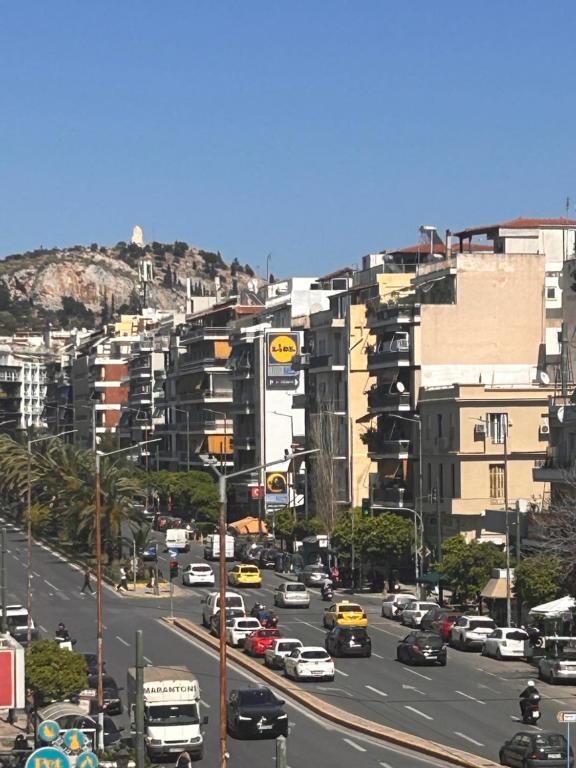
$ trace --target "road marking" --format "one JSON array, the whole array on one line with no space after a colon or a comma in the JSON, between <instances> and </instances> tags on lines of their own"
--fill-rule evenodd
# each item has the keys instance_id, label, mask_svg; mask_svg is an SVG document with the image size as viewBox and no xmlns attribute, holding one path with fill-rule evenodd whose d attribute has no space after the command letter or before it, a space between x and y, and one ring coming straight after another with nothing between
<instances>
[{"instance_id":1,"label":"road marking","mask_svg":"<svg viewBox=\"0 0 576 768\"><path fill-rule=\"evenodd\" d=\"M32 572L36 577L41 578L41 574L35 571L32 571Z\"/></svg>"},{"instance_id":2,"label":"road marking","mask_svg":"<svg viewBox=\"0 0 576 768\"><path fill-rule=\"evenodd\" d=\"M421 691L414 686L409 685L405 684L402 684L402 688L405 690L412 690L423 695L426 695L426 693Z\"/></svg>"},{"instance_id":3,"label":"road marking","mask_svg":"<svg viewBox=\"0 0 576 768\"><path fill-rule=\"evenodd\" d=\"M148 657L144 656L143 658L146 663L150 665L153 665L153 662Z\"/></svg>"},{"instance_id":4,"label":"road marking","mask_svg":"<svg viewBox=\"0 0 576 768\"><path fill-rule=\"evenodd\" d=\"M212 706L203 700L200 700L200 702L205 708L210 709L211 707Z\"/></svg>"},{"instance_id":5,"label":"road marking","mask_svg":"<svg viewBox=\"0 0 576 768\"><path fill-rule=\"evenodd\" d=\"M127 647L130 647L130 644L124 640L124 639L117 635L115 636L117 640Z\"/></svg>"},{"instance_id":6,"label":"road marking","mask_svg":"<svg viewBox=\"0 0 576 768\"><path fill-rule=\"evenodd\" d=\"M480 704L484 705L487 703L474 697L461 691L457 690L454 692L476 702Z\"/></svg>"},{"instance_id":7,"label":"road marking","mask_svg":"<svg viewBox=\"0 0 576 768\"><path fill-rule=\"evenodd\" d=\"M405 667L403 667L404 670L409 672L420 677L429 681L433 680L430 677L409 668Z\"/></svg>"},{"instance_id":8,"label":"road marking","mask_svg":"<svg viewBox=\"0 0 576 768\"><path fill-rule=\"evenodd\" d=\"M47 632L46 628L44 626L40 625L39 626L40 630L45 633Z\"/></svg>"},{"instance_id":9,"label":"road marking","mask_svg":"<svg viewBox=\"0 0 576 768\"><path fill-rule=\"evenodd\" d=\"M384 762L380 762L379 765L383 768L392 768L392 766L388 763Z\"/></svg>"},{"instance_id":10,"label":"road marking","mask_svg":"<svg viewBox=\"0 0 576 768\"><path fill-rule=\"evenodd\" d=\"M353 694L348 691L344 689L335 687L333 686L327 687L317 686L317 689L323 691L332 693L337 692L343 693L344 694L350 697L353 697Z\"/></svg>"},{"instance_id":11,"label":"road marking","mask_svg":"<svg viewBox=\"0 0 576 768\"><path fill-rule=\"evenodd\" d=\"M365 752L368 750L367 749L357 744L353 741L352 740L347 738L343 738L343 741L353 748L361 752Z\"/></svg>"},{"instance_id":12,"label":"road marking","mask_svg":"<svg viewBox=\"0 0 576 768\"><path fill-rule=\"evenodd\" d=\"M428 720L433 720L433 717L430 716L413 707L408 705L404 705L404 709L405 708L423 717Z\"/></svg>"},{"instance_id":13,"label":"road marking","mask_svg":"<svg viewBox=\"0 0 576 768\"><path fill-rule=\"evenodd\" d=\"M375 693L384 697L388 697L388 694L370 685L366 685L365 687Z\"/></svg>"},{"instance_id":14,"label":"road marking","mask_svg":"<svg viewBox=\"0 0 576 768\"><path fill-rule=\"evenodd\" d=\"M479 688L485 689L495 693L500 693L497 690L487 685L481 684L479 683L477 684Z\"/></svg>"},{"instance_id":15,"label":"road marking","mask_svg":"<svg viewBox=\"0 0 576 768\"><path fill-rule=\"evenodd\" d=\"M385 659L384 658L382 655L372 652L372 655L377 658L381 659Z\"/></svg>"},{"instance_id":16,"label":"road marking","mask_svg":"<svg viewBox=\"0 0 576 768\"><path fill-rule=\"evenodd\" d=\"M340 670L335 668L335 673L340 674L340 675L348 677L349 675L349 674L344 672Z\"/></svg>"},{"instance_id":17,"label":"road marking","mask_svg":"<svg viewBox=\"0 0 576 768\"><path fill-rule=\"evenodd\" d=\"M44 582L51 588L58 592L60 590L48 581L45 579L44 578Z\"/></svg>"},{"instance_id":18,"label":"road marking","mask_svg":"<svg viewBox=\"0 0 576 768\"><path fill-rule=\"evenodd\" d=\"M486 746L482 743L470 737L463 733L459 732L454 732L454 734L458 736L479 747L483 747Z\"/></svg>"},{"instance_id":19,"label":"road marking","mask_svg":"<svg viewBox=\"0 0 576 768\"><path fill-rule=\"evenodd\" d=\"M323 628L320 628L315 625L311 623L301 619L297 619L298 623L304 624L312 628L325 634L327 630Z\"/></svg>"}]
</instances>

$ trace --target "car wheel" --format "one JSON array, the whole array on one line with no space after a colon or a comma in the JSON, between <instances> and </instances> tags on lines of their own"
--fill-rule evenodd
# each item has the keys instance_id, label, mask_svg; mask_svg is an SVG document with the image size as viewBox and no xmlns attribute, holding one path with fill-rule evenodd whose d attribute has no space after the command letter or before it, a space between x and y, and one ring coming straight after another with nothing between
<instances>
[{"instance_id":1,"label":"car wheel","mask_svg":"<svg viewBox=\"0 0 576 768\"><path fill-rule=\"evenodd\" d=\"M484 644L481 650L481 654L483 657L487 657L488 655L488 653L485 645Z\"/></svg>"},{"instance_id":2,"label":"car wheel","mask_svg":"<svg viewBox=\"0 0 576 768\"><path fill-rule=\"evenodd\" d=\"M371 650L368 650L365 654L365 658L370 658L371 656Z\"/></svg>"},{"instance_id":3,"label":"car wheel","mask_svg":"<svg viewBox=\"0 0 576 768\"><path fill-rule=\"evenodd\" d=\"M501 652L500 648L497 648L496 654L496 658L497 660L501 661L503 660L503 656Z\"/></svg>"},{"instance_id":4,"label":"car wheel","mask_svg":"<svg viewBox=\"0 0 576 768\"><path fill-rule=\"evenodd\" d=\"M442 659L444 660L440 660L440 665L442 666L446 666L447 663L447 659Z\"/></svg>"}]
</instances>

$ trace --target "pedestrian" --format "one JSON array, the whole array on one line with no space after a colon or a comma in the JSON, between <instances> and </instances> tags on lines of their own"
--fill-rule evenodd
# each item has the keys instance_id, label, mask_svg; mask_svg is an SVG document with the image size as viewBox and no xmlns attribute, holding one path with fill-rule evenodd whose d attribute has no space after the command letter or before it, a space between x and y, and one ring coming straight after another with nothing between
<instances>
[{"instance_id":1,"label":"pedestrian","mask_svg":"<svg viewBox=\"0 0 576 768\"><path fill-rule=\"evenodd\" d=\"M335 587L338 586L340 579L340 573L337 565L335 564L331 567L330 573L330 577Z\"/></svg>"},{"instance_id":2,"label":"pedestrian","mask_svg":"<svg viewBox=\"0 0 576 768\"><path fill-rule=\"evenodd\" d=\"M83 595L87 589L92 594L94 591L91 584L91 577L92 573L90 568L87 566L84 572L84 578L83 585L80 591Z\"/></svg>"},{"instance_id":3,"label":"pedestrian","mask_svg":"<svg viewBox=\"0 0 576 768\"><path fill-rule=\"evenodd\" d=\"M122 589L127 591L128 587L127 580L127 572L124 566L121 566L120 571L120 580L116 587L116 591L119 593Z\"/></svg>"},{"instance_id":4,"label":"pedestrian","mask_svg":"<svg viewBox=\"0 0 576 768\"><path fill-rule=\"evenodd\" d=\"M176 768L191 768L192 761L190 756L187 751L182 751L178 757L176 764Z\"/></svg>"}]
</instances>

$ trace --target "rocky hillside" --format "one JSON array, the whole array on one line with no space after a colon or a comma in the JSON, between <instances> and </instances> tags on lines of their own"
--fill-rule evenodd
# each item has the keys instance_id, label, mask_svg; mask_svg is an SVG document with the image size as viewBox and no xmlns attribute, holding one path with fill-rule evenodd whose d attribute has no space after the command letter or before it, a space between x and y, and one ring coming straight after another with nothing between
<instances>
[{"instance_id":1,"label":"rocky hillside","mask_svg":"<svg viewBox=\"0 0 576 768\"><path fill-rule=\"evenodd\" d=\"M0 262L0 336L22 328L43 329L49 321L59 327L92 326L107 322L122 313L135 312L142 308L139 290L139 262L144 258L152 267L153 278L148 287L147 306L166 309L185 307L186 279L191 278L192 294L197 295L213 295L218 281L222 298L258 281L249 265L242 266L236 259L229 265L224 262L219 252L206 251L179 241L172 244L152 243L142 247L121 242L110 248L93 243L89 246L75 246L63 249L42 249L8 256Z\"/></svg>"}]
</instances>

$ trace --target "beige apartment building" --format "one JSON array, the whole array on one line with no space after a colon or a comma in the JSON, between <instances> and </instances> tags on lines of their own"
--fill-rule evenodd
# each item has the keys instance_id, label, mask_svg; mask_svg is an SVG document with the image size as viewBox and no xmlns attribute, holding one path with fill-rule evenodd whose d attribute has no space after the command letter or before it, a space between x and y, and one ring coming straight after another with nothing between
<instances>
[{"instance_id":1,"label":"beige apartment building","mask_svg":"<svg viewBox=\"0 0 576 768\"><path fill-rule=\"evenodd\" d=\"M532 501L539 494L540 484L532 478L533 468L541 464L546 455L549 433L547 409L551 387L489 384L456 384L452 386L426 388L420 392L419 409L422 427L422 476L423 510L427 531L428 545L436 549L439 541L461 532L468 539L490 540L499 543L505 543L505 499L507 495L508 510L515 510L518 499ZM511 514L508 522L515 525L516 515Z\"/></svg>"}]
</instances>

